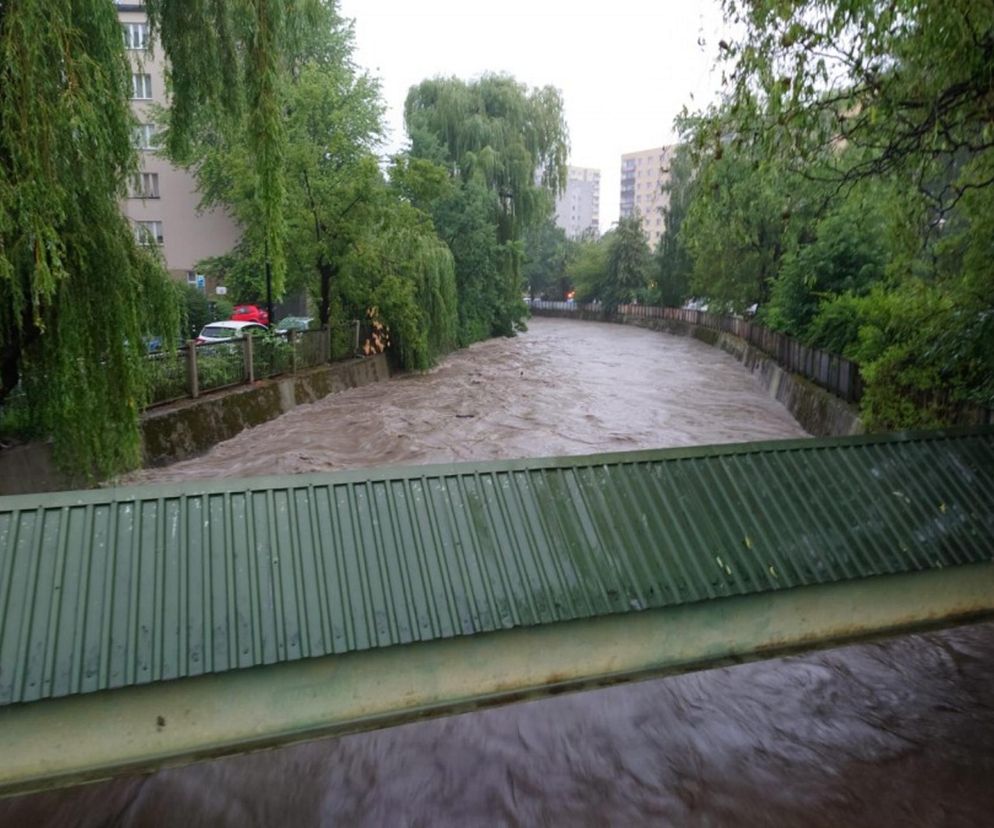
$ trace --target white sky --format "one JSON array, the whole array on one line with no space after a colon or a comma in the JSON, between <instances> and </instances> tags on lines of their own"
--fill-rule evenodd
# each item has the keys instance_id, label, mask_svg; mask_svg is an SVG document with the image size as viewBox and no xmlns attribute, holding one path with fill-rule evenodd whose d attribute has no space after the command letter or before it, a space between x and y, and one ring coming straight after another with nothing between
<instances>
[{"instance_id":1,"label":"white sky","mask_svg":"<svg viewBox=\"0 0 994 828\"><path fill-rule=\"evenodd\" d=\"M506 72L530 86L552 85L562 90L571 144L570 164L598 168L601 172L600 226L604 231L618 218L620 154L675 142L673 119L686 103L692 110L715 97L721 77L713 62L722 28L719 0L599 0L495 0L487 4L474 0L340 0L341 14L356 21L356 61L381 79L390 134L385 150L390 153L404 146L403 105L409 88L424 79L441 75L472 79L487 71Z\"/></svg>"}]
</instances>

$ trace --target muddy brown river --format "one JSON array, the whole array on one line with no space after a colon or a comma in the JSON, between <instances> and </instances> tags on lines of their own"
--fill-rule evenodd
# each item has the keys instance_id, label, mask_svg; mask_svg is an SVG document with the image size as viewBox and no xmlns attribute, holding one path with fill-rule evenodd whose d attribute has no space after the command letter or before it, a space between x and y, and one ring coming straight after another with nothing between
<instances>
[{"instance_id":1,"label":"muddy brown river","mask_svg":"<svg viewBox=\"0 0 994 828\"><path fill-rule=\"evenodd\" d=\"M514 825L994 826L994 623L592 691L290 747L67 790L0 801L0 826L469 826ZM579 453L800 436L805 433L733 358L697 341L631 328L556 320L534 320L530 332L516 339L485 342L452 356L434 371L336 395L244 433L201 458L136 475L137 482L342 469L375 465Z\"/></svg>"}]
</instances>

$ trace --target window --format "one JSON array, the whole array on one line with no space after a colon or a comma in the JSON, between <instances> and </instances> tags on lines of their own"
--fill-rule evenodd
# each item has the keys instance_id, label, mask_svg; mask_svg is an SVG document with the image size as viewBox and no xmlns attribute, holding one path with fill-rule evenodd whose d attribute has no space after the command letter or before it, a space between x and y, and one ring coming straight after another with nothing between
<instances>
[{"instance_id":1,"label":"window","mask_svg":"<svg viewBox=\"0 0 994 828\"><path fill-rule=\"evenodd\" d=\"M141 244L148 245L160 245L164 244L163 227L162 221L137 221L135 227L136 240Z\"/></svg>"},{"instance_id":2,"label":"window","mask_svg":"<svg viewBox=\"0 0 994 828\"><path fill-rule=\"evenodd\" d=\"M151 76L146 73L132 73L132 99L152 99L152 93Z\"/></svg>"},{"instance_id":3,"label":"window","mask_svg":"<svg viewBox=\"0 0 994 828\"><path fill-rule=\"evenodd\" d=\"M156 134L155 124L140 124L134 128L133 135L134 144L137 149L146 150L154 149Z\"/></svg>"},{"instance_id":4,"label":"window","mask_svg":"<svg viewBox=\"0 0 994 828\"><path fill-rule=\"evenodd\" d=\"M147 23L142 22L140 23L126 23L122 24L125 44L125 48L131 50L146 50L148 43L148 27Z\"/></svg>"},{"instance_id":5,"label":"window","mask_svg":"<svg viewBox=\"0 0 994 828\"><path fill-rule=\"evenodd\" d=\"M147 199L160 197L159 188L159 177L157 173L140 172L134 176L132 182L132 197Z\"/></svg>"}]
</instances>

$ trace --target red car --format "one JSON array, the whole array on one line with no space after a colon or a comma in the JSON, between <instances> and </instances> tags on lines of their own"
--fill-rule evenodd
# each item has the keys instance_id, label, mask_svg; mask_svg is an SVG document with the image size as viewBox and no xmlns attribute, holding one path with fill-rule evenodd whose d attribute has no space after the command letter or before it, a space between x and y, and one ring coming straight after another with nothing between
<instances>
[{"instance_id":1,"label":"red car","mask_svg":"<svg viewBox=\"0 0 994 828\"><path fill-rule=\"evenodd\" d=\"M254 322L268 327L269 323L269 319L267 311L255 305L248 304L238 305L234 308L231 316L231 320L236 321L243 321Z\"/></svg>"}]
</instances>

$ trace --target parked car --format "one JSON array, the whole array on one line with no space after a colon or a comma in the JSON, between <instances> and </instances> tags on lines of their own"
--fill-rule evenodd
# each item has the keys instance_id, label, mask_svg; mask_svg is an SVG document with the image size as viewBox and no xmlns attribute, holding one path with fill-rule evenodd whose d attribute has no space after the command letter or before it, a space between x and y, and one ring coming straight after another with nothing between
<instances>
[{"instance_id":1,"label":"parked car","mask_svg":"<svg viewBox=\"0 0 994 828\"><path fill-rule=\"evenodd\" d=\"M269 319L267 311L253 304L241 304L234 307L231 317L231 321L243 321L254 322L265 326L269 326Z\"/></svg>"},{"instance_id":2,"label":"parked car","mask_svg":"<svg viewBox=\"0 0 994 828\"><path fill-rule=\"evenodd\" d=\"M279 334L285 334L291 330L298 331L306 331L316 328L316 320L310 317L288 316L276 323L276 332Z\"/></svg>"},{"instance_id":3,"label":"parked car","mask_svg":"<svg viewBox=\"0 0 994 828\"><path fill-rule=\"evenodd\" d=\"M210 344L226 342L236 339L242 339L248 336L257 336L267 333L268 329L264 325L249 321L223 320L210 323L202 329L197 339L197 344Z\"/></svg>"}]
</instances>

